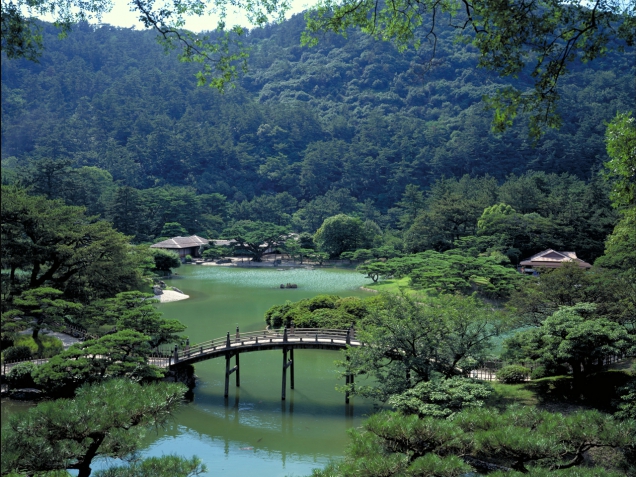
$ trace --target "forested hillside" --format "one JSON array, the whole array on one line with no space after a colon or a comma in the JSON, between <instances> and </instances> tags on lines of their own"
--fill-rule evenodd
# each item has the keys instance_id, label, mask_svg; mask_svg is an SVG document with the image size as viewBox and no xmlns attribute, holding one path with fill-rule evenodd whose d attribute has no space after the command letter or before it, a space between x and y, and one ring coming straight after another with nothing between
<instances>
[{"instance_id":1,"label":"forested hillside","mask_svg":"<svg viewBox=\"0 0 636 477\"><path fill-rule=\"evenodd\" d=\"M3 180L33 186L35 191L81 206L114 222L117 228L141 241L159 236L164 223L179 222L191 233L222 230L227 218L271 221L314 233L326 217L342 212L373 220L382 227L399 227L402 211L397 205L409 183L427 190L440 178L491 176L500 184L511 174L520 175L530 170L575 175L565 181L590 180L607 158L603 139L606 123L618 113L634 110L633 79L636 73L633 51L612 54L589 64L575 65L561 85L563 127L549 131L533 147L523 117L502 136L490 133L491 112L483 110L482 96L507 83L494 74L475 68L479 54L470 46L453 43L447 29L431 64L428 47L399 54L393 45L352 32L347 39L327 34L314 49L299 46L304 19L299 15L282 24L251 31L245 39L251 48L248 72L225 95L209 87L196 87L195 66L179 63L174 55L164 55L153 33L102 26L78 25L67 39L57 40L53 28L47 29L47 48L39 64L22 60L2 62L2 142ZM184 224L183 210L199 212L198 223ZM143 216L152 216L152 224L139 231ZM531 77L520 77L519 84L530 84ZM479 210L496 202L494 195Z\"/></svg>"}]
</instances>

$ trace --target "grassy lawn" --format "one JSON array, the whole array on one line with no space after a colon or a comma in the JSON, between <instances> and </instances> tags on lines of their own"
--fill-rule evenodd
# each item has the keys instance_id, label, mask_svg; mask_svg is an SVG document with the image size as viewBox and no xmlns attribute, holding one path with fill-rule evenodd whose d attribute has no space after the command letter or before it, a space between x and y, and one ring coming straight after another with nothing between
<instances>
[{"instance_id":1,"label":"grassy lawn","mask_svg":"<svg viewBox=\"0 0 636 477\"><path fill-rule=\"evenodd\" d=\"M593 408L608 412L613 411L617 401L617 389L626 384L630 376L630 370L636 361L634 357L615 364L603 371L589 376L585 381L577 385L573 381L571 376L558 376L543 378L520 384L509 385L495 382L491 383L495 392L487 401L485 405L501 408L513 404L518 404L526 406L535 406L553 411L570 412L577 409L588 408Z\"/></svg>"},{"instance_id":2,"label":"grassy lawn","mask_svg":"<svg viewBox=\"0 0 636 477\"><path fill-rule=\"evenodd\" d=\"M407 295L417 295L418 291L413 289L409 287L410 281L410 277L404 277L400 279L393 279L381 280L376 283L371 283L365 286L365 288L375 290L379 292L394 293L398 293L401 291L405 291Z\"/></svg>"},{"instance_id":3,"label":"grassy lawn","mask_svg":"<svg viewBox=\"0 0 636 477\"><path fill-rule=\"evenodd\" d=\"M486 402L486 406L490 407L503 408L509 405L516 404L527 406L534 406L538 405L539 401L535 391L527 385L530 383L516 384L503 384L496 382L492 382L491 384L494 389L494 392Z\"/></svg>"}]
</instances>

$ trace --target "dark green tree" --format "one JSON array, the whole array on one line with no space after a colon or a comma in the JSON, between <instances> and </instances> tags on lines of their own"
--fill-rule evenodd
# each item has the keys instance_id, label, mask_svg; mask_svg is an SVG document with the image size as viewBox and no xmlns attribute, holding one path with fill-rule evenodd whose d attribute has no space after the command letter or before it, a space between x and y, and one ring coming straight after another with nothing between
<instances>
[{"instance_id":1,"label":"dark green tree","mask_svg":"<svg viewBox=\"0 0 636 477\"><path fill-rule=\"evenodd\" d=\"M63 291L67 298L76 298L83 301L106 296L139 286L139 274L137 270L137 257L131 249L125 236L115 231L109 223L86 217L83 208L63 205L60 201L30 196L24 190L11 186L2 186L2 265L11 269L8 286L11 295L18 294L21 290L13 272L19 268L29 273L29 280L23 286L29 289L36 289L46 284Z\"/></svg>"},{"instance_id":2,"label":"dark green tree","mask_svg":"<svg viewBox=\"0 0 636 477\"><path fill-rule=\"evenodd\" d=\"M235 240L237 250L244 251L251 255L253 261L260 262L262 257L266 250L270 249L282 243L288 233L288 228L271 223L258 221L243 220L236 222L222 233L225 238Z\"/></svg>"},{"instance_id":3,"label":"dark green tree","mask_svg":"<svg viewBox=\"0 0 636 477\"><path fill-rule=\"evenodd\" d=\"M164 224L161 230L160 235L163 237L171 237L169 238L180 236L188 236L188 231L177 222L169 222Z\"/></svg>"},{"instance_id":4,"label":"dark green tree","mask_svg":"<svg viewBox=\"0 0 636 477\"><path fill-rule=\"evenodd\" d=\"M27 290L13 300L13 304L15 307L14 316L21 316L24 321L28 321L32 330L32 336L34 340L38 339L39 332L45 327L59 328L65 322L65 315L72 314L77 314L83 307L79 304L64 300L62 291L48 287L40 287L35 289Z\"/></svg>"},{"instance_id":5,"label":"dark green tree","mask_svg":"<svg viewBox=\"0 0 636 477\"><path fill-rule=\"evenodd\" d=\"M80 477L88 477L91 473L91 466L95 459L106 457L123 458L138 449L146 429L166 424L180 403L186 390L182 384L167 383L140 385L127 380L116 379L100 385L88 385L81 388L73 399L64 399L42 403L24 413L18 413L11 416L7 426L2 428L2 473L17 472L35 473L76 468Z\"/></svg>"},{"instance_id":6,"label":"dark green tree","mask_svg":"<svg viewBox=\"0 0 636 477\"><path fill-rule=\"evenodd\" d=\"M125 377L132 381L162 378L164 374L162 370L153 365L147 363L152 350L148 342L149 337L138 332L130 330L124 330L93 340L88 340L74 345L37 368L32 376L37 386L42 388L48 393L54 396L72 396L76 389L86 383L92 383L106 381L115 377Z\"/></svg>"},{"instance_id":7,"label":"dark green tree","mask_svg":"<svg viewBox=\"0 0 636 477\"><path fill-rule=\"evenodd\" d=\"M206 467L202 465L200 459L195 457L188 459L174 455L165 455L161 457L152 457L146 458L140 461L134 461L130 465L113 467L103 470L97 471L94 475L97 477L189 477L200 474L206 471Z\"/></svg>"},{"instance_id":8,"label":"dark green tree","mask_svg":"<svg viewBox=\"0 0 636 477\"><path fill-rule=\"evenodd\" d=\"M602 369L604 361L607 357L631 352L636 344L634 338L619 324L603 318L592 318L595 309L593 305L582 303L575 306L562 307L551 316L543 321L540 327L519 332L505 341L506 355L517 360L530 360L548 367L567 364L572 370L572 376L577 384L591 373Z\"/></svg>"},{"instance_id":9,"label":"dark green tree","mask_svg":"<svg viewBox=\"0 0 636 477\"><path fill-rule=\"evenodd\" d=\"M385 276L390 274L391 268L385 262L377 261L373 261L373 262L361 264L356 269L367 276L367 277L372 279L375 284L381 276Z\"/></svg>"},{"instance_id":10,"label":"dark green tree","mask_svg":"<svg viewBox=\"0 0 636 477\"><path fill-rule=\"evenodd\" d=\"M596 411L581 411L566 415L541 411L534 408L514 408L501 412L489 409L477 409L458 413L453 420L428 417L421 419L413 415L407 416L394 412L383 412L374 415L364 423L363 428L350 431L352 441L342 462L314 472L314 477L363 475L370 476L426 475L448 477L456 477L475 472L498 476L571 476L592 477L598 475L617 477L631 467L626 456L635 436L634 421L621 423ZM610 448L614 452L610 470L599 464L585 465L591 449Z\"/></svg>"},{"instance_id":11,"label":"dark green tree","mask_svg":"<svg viewBox=\"0 0 636 477\"><path fill-rule=\"evenodd\" d=\"M492 394L492 387L488 384L461 377L453 377L448 379L437 379L425 382L421 382L400 394L391 396L388 400L388 404L398 411L404 414L414 414L420 417L453 418L457 413L470 408L482 407L485 399Z\"/></svg>"},{"instance_id":12,"label":"dark green tree","mask_svg":"<svg viewBox=\"0 0 636 477\"><path fill-rule=\"evenodd\" d=\"M343 252L352 251L362 247L364 243L369 238L365 236L363 222L359 219L344 214L340 214L326 219L316 233L314 237L315 242L321 250L328 253L332 258L339 257Z\"/></svg>"},{"instance_id":13,"label":"dark green tree","mask_svg":"<svg viewBox=\"0 0 636 477\"><path fill-rule=\"evenodd\" d=\"M481 301L473 297L446 296L420 304L414 299L404 295L397 296L386 295L382 307L372 308L368 316L357 324L356 336L368 346L346 349L347 360L340 363L344 368L343 373L363 374L373 379L373 384L356 383L347 387L350 392L367 396L386 402L389 397L403 392L422 382L429 381L435 372L448 377L465 373L486 354L489 348L491 339L502 331L505 321L499 314L484 306Z\"/></svg>"},{"instance_id":14,"label":"dark green tree","mask_svg":"<svg viewBox=\"0 0 636 477\"><path fill-rule=\"evenodd\" d=\"M170 274L172 270L181 266L181 261L178 255L174 252L163 249L151 249L152 256L154 261L154 268L160 272L164 272Z\"/></svg>"}]
</instances>

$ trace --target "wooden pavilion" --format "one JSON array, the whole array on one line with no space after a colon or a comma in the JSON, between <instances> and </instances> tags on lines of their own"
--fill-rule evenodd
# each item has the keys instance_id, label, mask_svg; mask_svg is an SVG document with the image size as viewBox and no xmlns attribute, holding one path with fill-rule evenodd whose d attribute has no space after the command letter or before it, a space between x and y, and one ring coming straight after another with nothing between
<instances>
[{"instance_id":1,"label":"wooden pavilion","mask_svg":"<svg viewBox=\"0 0 636 477\"><path fill-rule=\"evenodd\" d=\"M192 257L198 257L201 245L205 245L209 244L210 240L195 235L187 237L177 236L149 246L152 248L159 248L173 251L177 253L182 260L188 255Z\"/></svg>"},{"instance_id":2,"label":"wooden pavilion","mask_svg":"<svg viewBox=\"0 0 636 477\"><path fill-rule=\"evenodd\" d=\"M577 257L575 252L569 251L556 251L552 249L548 249L534 255L528 259L521 261L520 264L522 273L532 273L537 268L560 268L564 263L571 262L575 262L580 268L587 269L591 268L592 265L578 258Z\"/></svg>"}]
</instances>

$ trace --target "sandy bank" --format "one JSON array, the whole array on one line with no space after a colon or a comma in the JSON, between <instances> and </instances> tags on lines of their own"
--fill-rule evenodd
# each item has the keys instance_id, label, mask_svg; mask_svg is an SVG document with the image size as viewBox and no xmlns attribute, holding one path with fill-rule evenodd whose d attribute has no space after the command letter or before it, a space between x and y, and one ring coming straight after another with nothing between
<instances>
[{"instance_id":1,"label":"sandy bank","mask_svg":"<svg viewBox=\"0 0 636 477\"><path fill-rule=\"evenodd\" d=\"M178 301L188 299L190 295L186 295L172 290L163 290L163 295L156 295L153 297L163 303Z\"/></svg>"},{"instance_id":2,"label":"sandy bank","mask_svg":"<svg viewBox=\"0 0 636 477\"><path fill-rule=\"evenodd\" d=\"M375 289L368 288L363 286L361 286L360 289L361 290L368 292L379 293L379 291Z\"/></svg>"}]
</instances>

